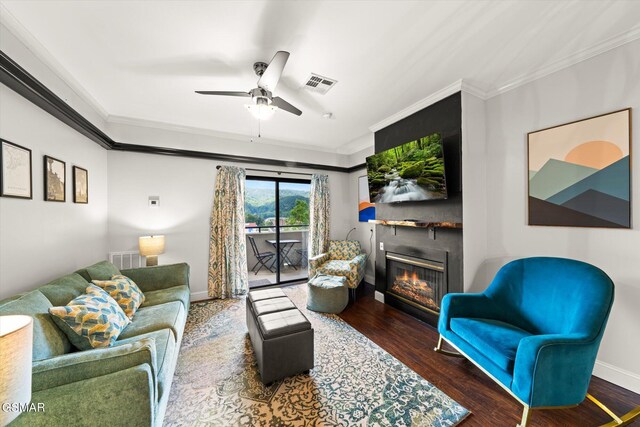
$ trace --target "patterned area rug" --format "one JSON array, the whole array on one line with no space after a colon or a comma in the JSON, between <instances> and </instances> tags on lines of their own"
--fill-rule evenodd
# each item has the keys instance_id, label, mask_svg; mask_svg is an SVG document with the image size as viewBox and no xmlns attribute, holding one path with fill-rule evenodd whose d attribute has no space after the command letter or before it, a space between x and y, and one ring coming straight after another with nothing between
<instances>
[{"instance_id":1,"label":"patterned area rug","mask_svg":"<svg viewBox=\"0 0 640 427\"><path fill-rule=\"evenodd\" d=\"M469 414L467 410L335 315L321 314L306 310L306 287L302 285L282 288L310 320L314 329L315 353L315 368L307 375L300 375L277 382L268 387L262 386L245 325L245 300L217 300L193 304L188 318L165 419L166 426L393 426L454 426Z\"/></svg>"}]
</instances>

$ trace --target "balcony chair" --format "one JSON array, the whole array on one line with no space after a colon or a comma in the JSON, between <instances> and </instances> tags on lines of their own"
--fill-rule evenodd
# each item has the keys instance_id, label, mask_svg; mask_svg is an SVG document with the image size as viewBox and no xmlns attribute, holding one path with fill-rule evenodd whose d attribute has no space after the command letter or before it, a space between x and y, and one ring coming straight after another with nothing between
<instances>
[{"instance_id":1,"label":"balcony chair","mask_svg":"<svg viewBox=\"0 0 640 427\"><path fill-rule=\"evenodd\" d=\"M318 255L309 259L309 279L313 278L317 273L334 276L342 276L346 278L346 283L349 288L353 298L355 298L355 291L358 286L364 277L367 255L362 253L361 247L359 241L355 240L331 240L327 252Z\"/></svg>"},{"instance_id":2,"label":"balcony chair","mask_svg":"<svg viewBox=\"0 0 640 427\"><path fill-rule=\"evenodd\" d=\"M267 268L270 272L274 272L273 266L268 264L273 260L274 255L275 257L275 252L259 252L255 240L252 236L247 235L251 247L254 255L257 261L251 270L253 273L254 271L256 276L262 268ZM258 268L256 271L256 266Z\"/></svg>"},{"instance_id":3,"label":"balcony chair","mask_svg":"<svg viewBox=\"0 0 640 427\"><path fill-rule=\"evenodd\" d=\"M639 407L622 417L617 417L587 392L597 354L614 298L614 284L602 270L584 262L559 258L537 257L516 260L502 267L488 288L480 294L446 294L442 301L438 327L440 338L435 351L451 356L465 357L476 365L525 406L520 426L526 426L532 409L555 409L577 406L587 397L616 420L609 425L625 425L640 414ZM442 349L443 340L454 347L459 353Z\"/></svg>"}]
</instances>

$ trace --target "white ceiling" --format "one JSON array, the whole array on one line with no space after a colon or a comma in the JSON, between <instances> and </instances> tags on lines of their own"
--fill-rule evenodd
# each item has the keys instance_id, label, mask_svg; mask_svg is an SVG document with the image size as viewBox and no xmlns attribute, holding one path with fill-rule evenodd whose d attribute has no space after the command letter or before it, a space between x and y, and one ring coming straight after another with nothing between
<instances>
[{"instance_id":1,"label":"white ceiling","mask_svg":"<svg viewBox=\"0 0 640 427\"><path fill-rule=\"evenodd\" d=\"M262 123L262 137L325 149L343 151L346 144L368 132L369 127L457 80L462 79L489 94L529 75L631 31L637 37L640 19L640 1L622 1L334 1L49 1L1 0L4 9L40 43L74 81L108 116L144 120L249 136L257 134L257 123L243 106L247 99L197 95L194 90L250 90L257 80L251 65L258 60L268 62L277 50L286 50L292 53L275 93L303 110L301 118L279 110L271 120ZM338 84L325 96L300 89L311 71L338 80ZM321 117L324 112L333 112L331 121Z\"/></svg>"}]
</instances>

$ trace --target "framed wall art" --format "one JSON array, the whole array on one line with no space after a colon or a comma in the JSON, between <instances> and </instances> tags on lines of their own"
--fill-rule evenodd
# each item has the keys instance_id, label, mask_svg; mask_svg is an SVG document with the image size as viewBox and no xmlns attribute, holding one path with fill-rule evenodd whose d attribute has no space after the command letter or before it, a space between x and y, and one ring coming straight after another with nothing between
<instances>
[{"instance_id":1,"label":"framed wall art","mask_svg":"<svg viewBox=\"0 0 640 427\"><path fill-rule=\"evenodd\" d=\"M528 215L529 225L624 228L631 227L631 108L528 133Z\"/></svg>"},{"instance_id":2,"label":"framed wall art","mask_svg":"<svg viewBox=\"0 0 640 427\"><path fill-rule=\"evenodd\" d=\"M46 155L44 157L44 200L46 201L65 202L66 186L66 166L65 162Z\"/></svg>"},{"instance_id":3,"label":"framed wall art","mask_svg":"<svg viewBox=\"0 0 640 427\"><path fill-rule=\"evenodd\" d=\"M85 169L77 166L73 166L73 189L74 195L73 199L74 203L87 204L88 202L88 171Z\"/></svg>"},{"instance_id":4,"label":"framed wall art","mask_svg":"<svg viewBox=\"0 0 640 427\"><path fill-rule=\"evenodd\" d=\"M1 144L0 157L1 168L0 173L0 196L5 197L32 199L32 150L2 139L0 139Z\"/></svg>"}]
</instances>

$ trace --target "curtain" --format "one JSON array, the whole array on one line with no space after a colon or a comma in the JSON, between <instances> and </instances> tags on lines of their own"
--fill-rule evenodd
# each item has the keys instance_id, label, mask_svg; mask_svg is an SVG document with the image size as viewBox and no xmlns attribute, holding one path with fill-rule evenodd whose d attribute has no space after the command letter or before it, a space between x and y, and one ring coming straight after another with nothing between
<instances>
[{"instance_id":1,"label":"curtain","mask_svg":"<svg viewBox=\"0 0 640 427\"><path fill-rule=\"evenodd\" d=\"M245 170L241 168L228 166L221 166L217 175L211 219L210 238L210 253L208 277L208 293L210 297L223 299L245 294L248 289L248 280L245 231L245 210L244 206L245 192Z\"/></svg>"},{"instance_id":2,"label":"curtain","mask_svg":"<svg viewBox=\"0 0 640 427\"><path fill-rule=\"evenodd\" d=\"M309 259L310 258L326 252L329 240L329 220L330 202L328 184L328 175L313 174L311 179L310 202L310 214L308 252Z\"/></svg>"}]
</instances>

